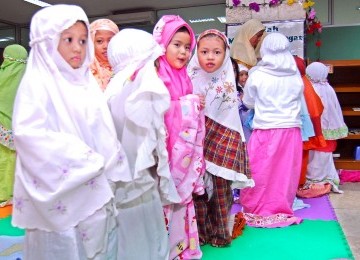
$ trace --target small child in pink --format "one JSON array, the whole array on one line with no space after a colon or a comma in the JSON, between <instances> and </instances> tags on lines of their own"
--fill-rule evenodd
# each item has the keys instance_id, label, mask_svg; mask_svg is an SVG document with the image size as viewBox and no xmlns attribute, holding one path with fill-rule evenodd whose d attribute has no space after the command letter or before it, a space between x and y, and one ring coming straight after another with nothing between
<instances>
[{"instance_id":1,"label":"small child in pink","mask_svg":"<svg viewBox=\"0 0 360 260\"><path fill-rule=\"evenodd\" d=\"M203 155L203 141L205 133L204 126L204 118L201 110L203 101L198 95L194 95L191 81L186 72L186 66L195 45L195 39L193 31L189 25L180 17L175 15L165 15L159 20L154 29L153 35L158 43L163 47L165 54L158 58L158 72L159 76L163 81L170 94L171 101L169 110L165 113L165 123L168 136L167 143L167 148L169 155L170 171L178 192L181 198L181 202L164 207L165 219L169 233L170 245L170 259L201 259L202 253L200 249L196 217L193 199L193 193L198 194L204 194L203 175L204 164Z\"/></svg>"}]
</instances>

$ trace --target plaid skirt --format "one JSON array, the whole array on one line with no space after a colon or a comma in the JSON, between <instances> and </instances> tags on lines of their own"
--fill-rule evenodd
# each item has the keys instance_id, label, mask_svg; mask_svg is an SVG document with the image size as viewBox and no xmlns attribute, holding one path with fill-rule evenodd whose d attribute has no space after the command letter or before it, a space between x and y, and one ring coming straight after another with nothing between
<instances>
[{"instance_id":1,"label":"plaid skirt","mask_svg":"<svg viewBox=\"0 0 360 260\"><path fill-rule=\"evenodd\" d=\"M209 161L221 167L233 170L240 173L244 173L248 178L251 178L248 155L246 145L247 144L242 142L240 133L226 127L207 117L206 116L205 123L206 129L206 133L204 147L204 152L205 160Z\"/></svg>"}]
</instances>

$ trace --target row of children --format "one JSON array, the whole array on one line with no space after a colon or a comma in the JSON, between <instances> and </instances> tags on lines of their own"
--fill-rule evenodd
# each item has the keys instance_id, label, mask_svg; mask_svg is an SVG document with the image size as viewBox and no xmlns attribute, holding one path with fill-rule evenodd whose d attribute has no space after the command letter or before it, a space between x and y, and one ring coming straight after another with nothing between
<instances>
[{"instance_id":1,"label":"row of children","mask_svg":"<svg viewBox=\"0 0 360 260\"><path fill-rule=\"evenodd\" d=\"M166 15L159 20L152 35L140 30L124 29L119 32L116 25L104 19L89 25L87 16L80 7L65 5L56 5L43 9L34 15L30 29L31 49L26 70L17 92L12 123L17 154L13 206L13 225L26 229L24 254L26 259L68 258L73 259L200 259L202 255L200 245L208 243L217 247L228 246L239 231L240 215L231 215L232 189L241 189L241 202L247 223L252 226L271 227L285 226L302 221L294 216L292 208L300 177L302 147L300 110L303 84L286 37L278 32L265 36L260 48L262 61L257 61L256 50L263 37L265 28L258 20L251 20L242 26L232 48L232 57L240 69L240 75L252 67L246 87L237 85L229 44L225 35L216 30L207 30L195 38L192 28L180 16ZM239 105L254 109L251 138L246 135L239 114ZM92 56L93 50L91 36L94 41L96 59ZM229 223L232 217L235 222L235 231Z\"/></svg>"}]
</instances>

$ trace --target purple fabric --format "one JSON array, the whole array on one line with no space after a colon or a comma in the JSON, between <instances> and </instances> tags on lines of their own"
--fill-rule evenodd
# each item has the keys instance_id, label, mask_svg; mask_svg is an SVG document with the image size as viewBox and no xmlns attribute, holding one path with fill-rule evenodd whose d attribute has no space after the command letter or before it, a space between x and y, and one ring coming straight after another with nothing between
<instances>
[{"instance_id":1,"label":"purple fabric","mask_svg":"<svg viewBox=\"0 0 360 260\"><path fill-rule=\"evenodd\" d=\"M305 199L307 198L300 198L305 204L309 204L310 206L309 208L305 208L298 210L294 211L294 215L301 218L311 220L322 220L326 221L333 220L337 221L337 218L334 210L329 199L329 195L324 195L324 196L313 198ZM234 203L231 210L231 213L234 214L241 211L242 210L242 206L238 203Z\"/></svg>"},{"instance_id":2,"label":"purple fabric","mask_svg":"<svg viewBox=\"0 0 360 260\"><path fill-rule=\"evenodd\" d=\"M236 214L238 212L242 211L242 206L238 203L234 203L232 206L231 210L231 214Z\"/></svg>"},{"instance_id":3,"label":"purple fabric","mask_svg":"<svg viewBox=\"0 0 360 260\"><path fill-rule=\"evenodd\" d=\"M336 222L337 218L335 212L332 206L328 195L324 195L324 196L313 198L305 199L307 198L301 198L305 204L310 204L310 206L311 207L298 210L295 211L295 216L300 217L304 219L315 220L335 220Z\"/></svg>"}]
</instances>

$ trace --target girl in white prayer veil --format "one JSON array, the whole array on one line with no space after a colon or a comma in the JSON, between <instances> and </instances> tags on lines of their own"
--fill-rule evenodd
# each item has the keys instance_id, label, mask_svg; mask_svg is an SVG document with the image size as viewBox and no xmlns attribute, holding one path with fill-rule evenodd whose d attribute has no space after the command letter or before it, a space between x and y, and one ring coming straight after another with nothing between
<instances>
[{"instance_id":1,"label":"girl in white prayer veil","mask_svg":"<svg viewBox=\"0 0 360 260\"><path fill-rule=\"evenodd\" d=\"M116 196L119 226L118 230L119 238L118 259L169 259L169 240L165 224L163 206L181 202L170 173L165 140L166 134L164 119L164 115L170 105L170 95L162 80L158 77L155 65L155 60L164 53L161 48L154 39L152 35L144 31L133 29L123 29L111 39L108 48L109 61L116 75L111 80L105 92L117 132L118 138L123 145L129 161L131 173L134 179L130 186L134 187L131 193L125 194L117 191Z\"/></svg>"},{"instance_id":2,"label":"girl in white prayer veil","mask_svg":"<svg viewBox=\"0 0 360 260\"><path fill-rule=\"evenodd\" d=\"M88 19L84 11L78 6L66 5L54 5L40 10L32 18L30 30L30 51L27 68L18 90L14 110L13 124L15 144L18 155L16 167L12 225L26 229L24 245L24 259L116 259L117 249L116 214L113 200L115 183L131 181L126 156L116 136L116 132L106 102L89 69L89 65L93 58L93 48L89 33Z\"/></svg>"},{"instance_id":3,"label":"girl in white prayer veil","mask_svg":"<svg viewBox=\"0 0 360 260\"><path fill-rule=\"evenodd\" d=\"M316 92L322 101L324 108L321 118L321 123L322 133L326 142L326 146L309 151L309 161L307 169L305 188L311 191L311 195L315 196L319 194L318 190L324 190L324 187L327 186L327 191L331 190L337 193L344 193L339 189L340 179L334 164L333 153L335 151L337 144L337 140L346 137L348 134L348 128L345 124L340 104L333 88L328 82L328 67L320 62L314 62L306 67L306 75L310 80Z\"/></svg>"}]
</instances>

